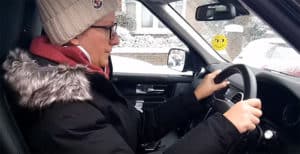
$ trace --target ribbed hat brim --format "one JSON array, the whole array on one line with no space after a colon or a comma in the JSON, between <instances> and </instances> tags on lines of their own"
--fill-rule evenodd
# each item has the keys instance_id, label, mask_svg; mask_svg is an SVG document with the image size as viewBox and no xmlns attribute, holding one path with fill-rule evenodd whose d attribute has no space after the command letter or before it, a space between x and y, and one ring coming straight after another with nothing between
<instances>
[{"instance_id":1,"label":"ribbed hat brim","mask_svg":"<svg viewBox=\"0 0 300 154\"><path fill-rule=\"evenodd\" d=\"M37 2L41 16L42 21L44 29L48 37L53 44L62 45L68 42L89 28L93 24L111 12L116 11L118 5L116 0L103 0L101 8L94 8L93 0L50 0L38 0ZM59 4L62 6L55 6L58 5Z\"/></svg>"}]
</instances>

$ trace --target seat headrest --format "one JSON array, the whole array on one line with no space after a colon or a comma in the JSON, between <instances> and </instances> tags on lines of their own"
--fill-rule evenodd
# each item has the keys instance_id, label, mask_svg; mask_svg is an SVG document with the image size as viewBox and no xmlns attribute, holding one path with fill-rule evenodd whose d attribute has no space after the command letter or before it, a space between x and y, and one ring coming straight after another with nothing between
<instances>
[{"instance_id":1,"label":"seat headrest","mask_svg":"<svg viewBox=\"0 0 300 154\"><path fill-rule=\"evenodd\" d=\"M4 59L8 52L8 51L17 47L25 49L28 49L30 43L33 38L41 34L42 29L42 25L39 18L37 9L34 0L1 0L0 4L0 16L1 20L0 29L0 63Z\"/></svg>"},{"instance_id":2,"label":"seat headrest","mask_svg":"<svg viewBox=\"0 0 300 154\"><path fill-rule=\"evenodd\" d=\"M28 48L31 41L35 36L40 35L41 31L41 24L38 16L38 12L36 8L34 0L0 0L0 17L1 21L0 26L0 65L1 65L9 51L17 47L22 48ZM3 72L1 69L0 80L0 119L1 123L0 132L0 153L12 153L25 154L29 153L21 132L16 122L12 111L10 106L12 102L8 102L11 100L7 100L7 94L6 96L7 88L3 84Z\"/></svg>"},{"instance_id":3,"label":"seat headrest","mask_svg":"<svg viewBox=\"0 0 300 154\"><path fill-rule=\"evenodd\" d=\"M0 57L1 61L6 55L9 49L10 49L14 46L16 46L19 36L21 29L21 28L23 21L24 3L24 1L20 0L4 0L0 2L1 3L0 8L0 16L1 20L0 29Z\"/></svg>"}]
</instances>

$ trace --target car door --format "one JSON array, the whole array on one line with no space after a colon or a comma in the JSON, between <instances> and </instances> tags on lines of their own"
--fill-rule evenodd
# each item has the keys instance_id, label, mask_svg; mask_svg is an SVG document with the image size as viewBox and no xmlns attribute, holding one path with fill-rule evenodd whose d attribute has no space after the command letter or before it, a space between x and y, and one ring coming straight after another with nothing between
<instances>
[{"instance_id":1,"label":"car door","mask_svg":"<svg viewBox=\"0 0 300 154\"><path fill-rule=\"evenodd\" d=\"M113 49L111 58L113 66L113 76L112 80L123 95L141 111L146 108L150 108L165 102L169 98L171 97L192 89L191 83L193 79L193 72L181 72L173 70L167 67L168 53L171 48L187 49L187 47L161 22L144 6L137 1L122 1L122 8L117 18L119 26L117 31L120 37L120 44Z\"/></svg>"},{"instance_id":2,"label":"car door","mask_svg":"<svg viewBox=\"0 0 300 154\"><path fill-rule=\"evenodd\" d=\"M115 84L120 91L132 104L134 104L137 109L141 111L144 109L154 107L162 103L165 103L168 98L178 95L184 91L188 91L192 89L191 85L192 77L188 76L174 75L166 75L152 74L154 75L144 74L132 73L128 74L122 73L115 73L112 79Z\"/></svg>"}]
</instances>

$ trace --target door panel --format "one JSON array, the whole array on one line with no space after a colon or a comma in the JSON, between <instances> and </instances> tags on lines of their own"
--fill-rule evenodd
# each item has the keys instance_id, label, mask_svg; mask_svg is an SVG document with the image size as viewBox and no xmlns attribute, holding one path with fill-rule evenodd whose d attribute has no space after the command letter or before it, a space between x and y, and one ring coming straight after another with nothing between
<instances>
[{"instance_id":1,"label":"door panel","mask_svg":"<svg viewBox=\"0 0 300 154\"><path fill-rule=\"evenodd\" d=\"M170 75L151 74L151 75L147 74L121 73L114 73L112 80L116 86L119 90L129 102L135 105L137 109L141 110L143 108L150 108L160 104L165 103L168 98L178 95L183 92L192 88L191 84L192 80L192 76Z\"/></svg>"},{"instance_id":2,"label":"door panel","mask_svg":"<svg viewBox=\"0 0 300 154\"><path fill-rule=\"evenodd\" d=\"M149 74L131 73L114 73L112 80L118 89L128 101L134 105L137 109L141 111L152 108L160 104L165 103L168 98L178 95L183 92L192 88L192 83L193 78L192 76L174 75ZM164 149L168 147L178 140L180 136L177 131L172 131L164 137L161 140L149 143L144 144L142 145L147 152L159 153Z\"/></svg>"}]
</instances>

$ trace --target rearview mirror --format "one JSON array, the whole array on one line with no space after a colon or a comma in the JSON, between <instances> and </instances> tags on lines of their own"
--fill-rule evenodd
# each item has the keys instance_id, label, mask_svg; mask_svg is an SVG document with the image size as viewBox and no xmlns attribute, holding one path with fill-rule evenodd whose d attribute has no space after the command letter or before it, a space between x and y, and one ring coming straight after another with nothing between
<instances>
[{"instance_id":1,"label":"rearview mirror","mask_svg":"<svg viewBox=\"0 0 300 154\"><path fill-rule=\"evenodd\" d=\"M201 21L205 21L222 20L226 20L235 18L237 16L237 11L234 5L229 3L212 3L214 4L202 5L204 6L199 6L196 11L196 20Z\"/></svg>"}]
</instances>

